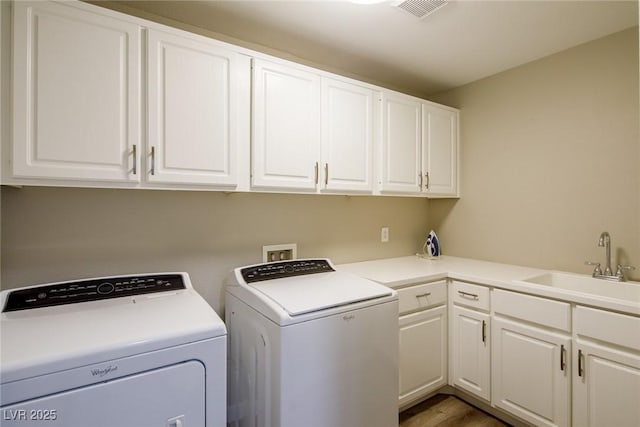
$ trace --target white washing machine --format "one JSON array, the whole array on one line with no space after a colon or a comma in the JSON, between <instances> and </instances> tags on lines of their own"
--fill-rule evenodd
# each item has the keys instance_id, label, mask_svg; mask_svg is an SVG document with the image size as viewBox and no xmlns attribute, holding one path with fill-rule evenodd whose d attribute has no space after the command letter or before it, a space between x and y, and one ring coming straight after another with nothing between
<instances>
[{"instance_id":1,"label":"white washing machine","mask_svg":"<svg viewBox=\"0 0 640 427\"><path fill-rule=\"evenodd\" d=\"M308 259L261 264L235 269L227 282L225 306L225 319L229 333L228 387L228 421L230 426L257 427L390 427L398 425L398 297L394 290L348 273L336 271L328 259Z\"/></svg>"},{"instance_id":2,"label":"white washing machine","mask_svg":"<svg viewBox=\"0 0 640 427\"><path fill-rule=\"evenodd\" d=\"M193 288L186 273L163 273L78 280L0 291L0 341L0 424L4 427L16 426L105 427L217 427L226 425L226 327L215 312Z\"/></svg>"}]
</instances>

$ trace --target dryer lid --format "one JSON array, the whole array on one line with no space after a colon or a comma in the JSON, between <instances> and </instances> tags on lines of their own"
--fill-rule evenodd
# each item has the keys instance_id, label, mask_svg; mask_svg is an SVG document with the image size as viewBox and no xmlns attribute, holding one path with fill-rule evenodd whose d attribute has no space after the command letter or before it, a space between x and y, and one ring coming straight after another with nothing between
<instances>
[{"instance_id":1,"label":"dryer lid","mask_svg":"<svg viewBox=\"0 0 640 427\"><path fill-rule=\"evenodd\" d=\"M333 271L302 276L290 277L251 283L250 286L270 299L285 310L292 317L350 304L389 296L393 294L392 290L387 287L363 278L345 272Z\"/></svg>"}]
</instances>

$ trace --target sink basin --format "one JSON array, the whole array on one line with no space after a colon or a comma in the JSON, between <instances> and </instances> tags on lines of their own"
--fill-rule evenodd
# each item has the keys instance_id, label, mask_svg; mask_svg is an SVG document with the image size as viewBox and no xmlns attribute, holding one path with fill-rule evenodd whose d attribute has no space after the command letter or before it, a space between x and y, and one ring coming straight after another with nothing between
<instances>
[{"instance_id":1,"label":"sink basin","mask_svg":"<svg viewBox=\"0 0 640 427\"><path fill-rule=\"evenodd\" d=\"M584 293L629 301L640 302L640 282L616 282L597 279L590 276L559 272L548 272L542 274L530 277L520 281L520 283L542 285L549 286L555 288Z\"/></svg>"}]
</instances>

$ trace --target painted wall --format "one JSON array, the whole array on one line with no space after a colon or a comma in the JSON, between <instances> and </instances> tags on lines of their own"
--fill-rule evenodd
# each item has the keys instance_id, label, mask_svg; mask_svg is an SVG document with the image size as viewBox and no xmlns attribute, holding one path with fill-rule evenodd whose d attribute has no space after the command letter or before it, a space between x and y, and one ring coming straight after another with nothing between
<instances>
[{"instance_id":1,"label":"painted wall","mask_svg":"<svg viewBox=\"0 0 640 427\"><path fill-rule=\"evenodd\" d=\"M590 273L592 268L583 265L585 260L604 261L604 250L597 247L598 236L606 229L612 236L614 261L637 266L634 278L640 279L640 156L638 80L638 32L637 27L565 51L433 97L435 101L461 108L461 199L457 201L430 201L430 226L435 227L447 254L552 269Z\"/></svg>"},{"instance_id":2,"label":"painted wall","mask_svg":"<svg viewBox=\"0 0 640 427\"><path fill-rule=\"evenodd\" d=\"M222 281L232 267L261 261L261 245L297 242L300 257L327 256L340 263L413 254L420 249L427 230L436 227L446 254L587 273L584 260L603 260L603 250L595 247L600 231L610 231L619 261L640 266L640 165L638 86L638 29L624 32L580 46L438 96L433 100L461 108L461 199L456 201L389 197L363 197L87 189L26 187L1 189L1 288L102 275L178 270L189 271L196 286L217 311L221 311ZM379 242L381 226L391 227L391 242L384 244Z\"/></svg>"},{"instance_id":3,"label":"painted wall","mask_svg":"<svg viewBox=\"0 0 640 427\"><path fill-rule=\"evenodd\" d=\"M20 189L4 187L2 191L2 287L6 288L52 281L107 275L165 271L188 271L198 291L219 311L223 295L222 282L231 268L261 262L263 245L297 242L299 257L329 257L337 263L407 255L419 251L427 232L427 200L418 198L238 193L230 194L207 192L24 187ZM380 243L381 226L390 226L390 242Z\"/></svg>"}]
</instances>

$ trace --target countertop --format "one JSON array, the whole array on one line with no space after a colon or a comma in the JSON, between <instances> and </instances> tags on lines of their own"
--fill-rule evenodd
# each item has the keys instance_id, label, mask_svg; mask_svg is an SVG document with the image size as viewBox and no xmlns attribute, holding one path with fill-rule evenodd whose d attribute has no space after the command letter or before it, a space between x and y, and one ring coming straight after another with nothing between
<instances>
[{"instance_id":1,"label":"countertop","mask_svg":"<svg viewBox=\"0 0 640 427\"><path fill-rule=\"evenodd\" d=\"M639 289L637 298L630 300L621 299L606 295L600 295L548 286L520 282L524 279L550 271L540 269L448 256L442 256L436 260L415 256L410 256L336 265L339 270L350 272L393 288L401 288L405 286L447 278L481 284L569 302L607 309L634 315L640 315L640 282L625 282L631 286L637 285ZM619 283L603 281L603 287L615 287Z\"/></svg>"}]
</instances>

